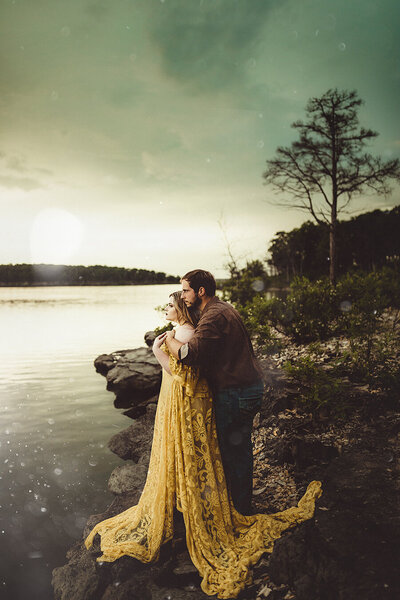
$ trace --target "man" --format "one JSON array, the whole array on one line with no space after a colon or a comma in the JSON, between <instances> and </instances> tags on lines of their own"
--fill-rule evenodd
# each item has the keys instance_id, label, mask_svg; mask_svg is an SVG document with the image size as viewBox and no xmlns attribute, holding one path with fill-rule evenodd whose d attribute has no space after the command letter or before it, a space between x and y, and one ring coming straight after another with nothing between
<instances>
[{"instance_id":1,"label":"man","mask_svg":"<svg viewBox=\"0 0 400 600\"><path fill-rule=\"evenodd\" d=\"M253 458L251 437L253 418L260 408L263 392L262 374L255 357L251 341L238 312L228 303L221 300L215 295L216 283L212 273L198 269L187 273L181 278L182 290L182 298L188 307L200 310L201 316L193 337L188 344L183 344L174 339L174 332L168 332L166 342L172 354L184 364L200 367L212 390L215 403L216 424L220 449L226 478L235 508L242 514L251 514L252 483L253 475Z\"/></svg>"}]
</instances>

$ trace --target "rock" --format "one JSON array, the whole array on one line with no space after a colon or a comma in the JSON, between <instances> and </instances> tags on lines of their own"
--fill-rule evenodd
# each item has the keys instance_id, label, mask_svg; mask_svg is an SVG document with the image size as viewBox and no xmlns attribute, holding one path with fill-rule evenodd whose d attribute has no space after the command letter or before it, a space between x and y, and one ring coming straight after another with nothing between
<instances>
[{"instance_id":1,"label":"rock","mask_svg":"<svg viewBox=\"0 0 400 600\"><path fill-rule=\"evenodd\" d=\"M134 574L132 577L132 572L130 572L131 577L125 580L116 576L111 584L106 589L104 593L101 597L101 600L132 600L136 599L145 600L151 600L152 595L148 585L147 577L143 576L143 574Z\"/></svg>"},{"instance_id":2,"label":"rock","mask_svg":"<svg viewBox=\"0 0 400 600\"><path fill-rule=\"evenodd\" d=\"M192 591L188 591L174 587L169 587L159 588L155 586L151 586L152 600L209 600L211 596L208 596L203 592L199 589L195 589Z\"/></svg>"},{"instance_id":3,"label":"rock","mask_svg":"<svg viewBox=\"0 0 400 600\"><path fill-rule=\"evenodd\" d=\"M184 540L185 532L182 515L175 510L175 536L173 541L165 544L161 547L158 562L145 564L126 555L111 563L96 562L96 558L100 553L99 536L95 537L93 548L87 550L82 543L76 544L67 554L68 564L53 571L54 600L165 600L169 598L176 600L206 600L207 596L199 589L200 579L191 562ZM86 536L96 523L121 512L136 502L131 494L125 494L117 497L106 513L91 518L87 525L84 535Z\"/></svg>"},{"instance_id":4,"label":"rock","mask_svg":"<svg viewBox=\"0 0 400 600\"><path fill-rule=\"evenodd\" d=\"M143 600L152 600L152 594L149 588L153 586L153 578L161 569L161 565L155 567L149 566L145 570L145 565L130 557L123 557L112 563L106 563L96 562L96 556L100 551L87 550L83 544L79 542L66 554L69 561L65 566L54 569L52 581L55 600L129 600L136 598Z\"/></svg>"},{"instance_id":5,"label":"rock","mask_svg":"<svg viewBox=\"0 0 400 600\"><path fill-rule=\"evenodd\" d=\"M143 464L127 464L118 467L113 470L108 481L108 487L111 492L115 494L122 494L129 491L133 491L137 490L141 492L145 484L147 473L147 465Z\"/></svg>"},{"instance_id":6,"label":"rock","mask_svg":"<svg viewBox=\"0 0 400 600\"><path fill-rule=\"evenodd\" d=\"M150 405L155 412L157 406L158 400L158 395L151 397L142 403L136 406L129 408L129 410L123 411L124 415L132 419L137 419L142 416L146 414L148 405L149 407Z\"/></svg>"},{"instance_id":7,"label":"rock","mask_svg":"<svg viewBox=\"0 0 400 600\"><path fill-rule=\"evenodd\" d=\"M188 553L189 552L185 552L180 554L177 556L178 564L173 570L174 575L180 577L184 577L196 575L198 578L198 572L196 568L193 564Z\"/></svg>"},{"instance_id":8,"label":"rock","mask_svg":"<svg viewBox=\"0 0 400 600\"><path fill-rule=\"evenodd\" d=\"M106 354L100 355L94 362L96 370L107 377L107 389L114 392L119 399L126 403L126 407L130 405L134 406L153 396L159 392L161 381L161 375L162 371L161 367L153 353L149 348L137 348L137 349L117 351L108 355Z\"/></svg>"},{"instance_id":9,"label":"rock","mask_svg":"<svg viewBox=\"0 0 400 600\"><path fill-rule=\"evenodd\" d=\"M146 345L151 348L153 344L155 339L157 336L155 332L153 331L149 331L145 333L144 338Z\"/></svg>"},{"instance_id":10,"label":"rock","mask_svg":"<svg viewBox=\"0 0 400 600\"><path fill-rule=\"evenodd\" d=\"M145 415L134 421L132 425L113 436L108 443L109 449L124 460L131 460L137 463L142 455L148 455L151 449L152 440L153 436L154 418L156 410L156 405L152 403L147 406Z\"/></svg>"},{"instance_id":11,"label":"rock","mask_svg":"<svg viewBox=\"0 0 400 600\"><path fill-rule=\"evenodd\" d=\"M80 542L74 546L68 553L69 562L65 565L53 570L52 584L54 591L54 596L55 600L94 600L100 597L101 591L104 586L102 579L99 575L93 557L89 554Z\"/></svg>"},{"instance_id":12,"label":"rock","mask_svg":"<svg viewBox=\"0 0 400 600\"><path fill-rule=\"evenodd\" d=\"M108 354L102 354L95 359L94 364L96 371L100 373L105 376L109 370L113 368L117 362L117 358L112 355Z\"/></svg>"},{"instance_id":13,"label":"rock","mask_svg":"<svg viewBox=\"0 0 400 600\"><path fill-rule=\"evenodd\" d=\"M272 590L268 585L266 585L258 592L258 596L262 596L262 597L266 598L271 594Z\"/></svg>"},{"instance_id":14,"label":"rock","mask_svg":"<svg viewBox=\"0 0 400 600\"><path fill-rule=\"evenodd\" d=\"M105 511L104 513L95 514L90 516L85 526L83 533L83 538L84 540L96 524L102 521L118 514L137 504L141 495L141 489L136 489L120 495L116 495L112 502ZM94 548L95 548L98 537L96 535L95 539Z\"/></svg>"}]
</instances>

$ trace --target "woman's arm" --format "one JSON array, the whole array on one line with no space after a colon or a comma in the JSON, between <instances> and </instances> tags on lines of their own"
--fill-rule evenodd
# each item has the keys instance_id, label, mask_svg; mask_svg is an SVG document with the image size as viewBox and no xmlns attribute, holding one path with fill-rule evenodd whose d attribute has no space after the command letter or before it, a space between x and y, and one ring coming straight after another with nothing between
<instances>
[{"instance_id":1,"label":"woman's arm","mask_svg":"<svg viewBox=\"0 0 400 600\"><path fill-rule=\"evenodd\" d=\"M165 333L155 338L152 349L155 356L162 367L166 371L171 374L169 366L169 355L161 349L161 346L165 340Z\"/></svg>"}]
</instances>

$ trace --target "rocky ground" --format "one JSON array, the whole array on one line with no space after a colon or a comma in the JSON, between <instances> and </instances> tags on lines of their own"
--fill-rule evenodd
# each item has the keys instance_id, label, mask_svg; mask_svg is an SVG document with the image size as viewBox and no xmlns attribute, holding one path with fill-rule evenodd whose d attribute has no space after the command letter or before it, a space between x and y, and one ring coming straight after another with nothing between
<instances>
[{"instance_id":1,"label":"rocky ground","mask_svg":"<svg viewBox=\"0 0 400 600\"><path fill-rule=\"evenodd\" d=\"M314 518L286 533L276 542L272 555L265 555L254 568L254 583L239 596L248 600L268 598L272 600L380 600L400 598L400 583L398 564L400 531L399 512L399 492L400 422L393 401L362 388L353 388L351 416L333 419L324 414L312 415L303 410L298 400L299 391L281 369L283 360L304 349L293 348L263 361L266 385L262 411L255 419L254 438L255 467L254 474L254 508L260 512L276 512L296 504L310 480L319 479L323 485L323 494L318 502ZM160 371L153 360L151 350L142 349L105 355L96 360L96 368L107 377L108 385L117 395L117 401L134 420L128 428L114 436L109 443L109 448L127 462L111 473L109 486L116 498L103 514L90 516L82 538L67 554L67 563L53 571L53 586L56 600L204 600L208 597L199 588L200 579L190 560L185 543L185 534L181 515L177 513L174 541L164 545L158 563L145 565L125 556L112 563L97 563L98 545L87 551L82 540L95 524L137 503L145 480L150 450ZM329 360L329 346L321 356L321 360ZM135 383L135 372L143 379L142 384Z\"/></svg>"}]
</instances>

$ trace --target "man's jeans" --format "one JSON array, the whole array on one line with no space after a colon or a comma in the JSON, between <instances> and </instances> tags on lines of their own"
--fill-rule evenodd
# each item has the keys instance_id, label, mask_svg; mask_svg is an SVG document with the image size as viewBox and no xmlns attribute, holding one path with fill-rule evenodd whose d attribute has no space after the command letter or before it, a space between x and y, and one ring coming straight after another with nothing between
<instances>
[{"instance_id":1,"label":"man's jeans","mask_svg":"<svg viewBox=\"0 0 400 600\"><path fill-rule=\"evenodd\" d=\"M251 436L254 417L261 407L263 392L263 383L259 381L249 386L225 388L216 392L214 404L218 437L225 475L235 508L242 514L251 514L252 485L253 475L253 456Z\"/></svg>"}]
</instances>

